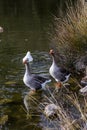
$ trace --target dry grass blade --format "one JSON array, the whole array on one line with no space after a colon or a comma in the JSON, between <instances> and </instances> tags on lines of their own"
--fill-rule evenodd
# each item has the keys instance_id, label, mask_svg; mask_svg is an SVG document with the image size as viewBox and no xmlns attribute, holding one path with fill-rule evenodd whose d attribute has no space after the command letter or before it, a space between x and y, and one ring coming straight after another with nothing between
<instances>
[{"instance_id":1,"label":"dry grass blade","mask_svg":"<svg viewBox=\"0 0 87 130\"><path fill-rule=\"evenodd\" d=\"M76 94L71 96L69 95L66 96L72 103L77 109L80 113L81 115L81 119L84 119L82 120L87 121L86 112L84 110L86 110L86 108L85 106L83 110L82 108L79 102L77 95ZM87 105L86 101L84 99L85 105Z\"/></svg>"}]
</instances>

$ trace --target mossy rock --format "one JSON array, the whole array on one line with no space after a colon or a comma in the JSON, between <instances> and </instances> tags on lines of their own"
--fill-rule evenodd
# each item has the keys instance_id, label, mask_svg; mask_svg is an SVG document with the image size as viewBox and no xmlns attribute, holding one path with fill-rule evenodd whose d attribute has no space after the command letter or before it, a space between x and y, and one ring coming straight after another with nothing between
<instances>
[{"instance_id":1,"label":"mossy rock","mask_svg":"<svg viewBox=\"0 0 87 130\"><path fill-rule=\"evenodd\" d=\"M5 82L6 85L10 85L15 84L17 83L14 81L9 81Z\"/></svg>"},{"instance_id":2,"label":"mossy rock","mask_svg":"<svg viewBox=\"0 0 87 130\"><path fill-rule=\"evenodd\" d=\"M8 115L2 115L4 116L0 117L0 125L4 125L8 120Z\"/></svg>"},{"instance_id":3,"label":"mossy rock","mask_svg":"<svg viewBox=\"0 0 87 130\"><path fill-rule=\"evenodd\" d=\"M7 104L13 102L11 99L0 99L0 105Z\"/></svg>"}]
</instances>

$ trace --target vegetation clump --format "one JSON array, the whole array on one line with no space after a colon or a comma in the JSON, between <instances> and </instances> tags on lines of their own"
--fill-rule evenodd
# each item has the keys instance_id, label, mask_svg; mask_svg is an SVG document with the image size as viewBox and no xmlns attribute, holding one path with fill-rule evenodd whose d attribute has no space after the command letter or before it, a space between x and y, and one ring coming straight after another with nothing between
<instances>
[{"instance_id":1,"label":"vegetation clump","mask_svg":"<svg viewBox=\"0 0 87 130\"><path fill-rule=\"evenodd\" d=\"M53 102L57 107L57 115L55 121L55 123L53 122L55 130L58 128L60 128L62 130L72 130L83 129L87 129L87 101L85 96L83 100L82 98L80 102L80 97L77 96L77 94L72 94L74 93L68 94L63 94L61 91L60 96L56 95L58 93L54 93L50 91L50 98L46 97L47 103L48 101L50 105L50 100L52 104ZM51 120L49 117L48 120ZM82 103L83 101L83 105Z\"/></svg>"},{"instance_id":2,"label":"vegetation clump","mask_svg":"<svg viewBox=\"0 0 87 130\"><path fill-rule=\"evenodd\" d=\"M78 66L77 70L82 69L84 69L87 64L87 59L86 60L85 56L87 57L87 14L86 10L87 11L85 7L80 0L78 0L74 7L73 8L72 3L69 5L67 5L67 9L66 14L65 16L58 17L54 16L54 23L52 31L53 32L51 38L51 43L54 44L55 47L62 58L63 65L65 63L66 66L68 66L76 68L76 66ZM79 61L81 58L85 60L79 62L83 63L81 65L81 67L77 65Z\"/></svg>"}]
</instances>

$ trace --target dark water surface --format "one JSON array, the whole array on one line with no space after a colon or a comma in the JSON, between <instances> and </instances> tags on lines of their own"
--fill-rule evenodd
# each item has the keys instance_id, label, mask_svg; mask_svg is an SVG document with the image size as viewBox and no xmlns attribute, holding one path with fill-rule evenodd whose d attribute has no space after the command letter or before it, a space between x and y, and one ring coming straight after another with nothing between
<instances>
[{"instance_id":1,"label":"dark water surface","mask_svg":"<svg viewBox=\"0 0 87 130\"><path fill-rule=\"evenodd\" d=\"M27 102L26 99L26 95L29 90L24 84L22 80L24 74L25 68L23 64L22 63L22 59L25 55L28 50L31 51L33 58L34 56L34 61L31 65L33 73L38 73L44 75L49 75L49 74L48 70L51 62L51 60L48 53L49 51L49 39L47 34L49 29L49 27L52 21L51 16L56 13L56 10L59 6L59 8L63 6L63 0L62 2L55 0L43 0L45 1L37 0L30 0L32 1L27 0L23 1L19 0L11 1L13 0L1 0L0 3L0 26L2 26L4 30L4 32L0 34L0 101L0 117L3 117L4 115L8 115L8 122L0 128L6 130L46 130L46 127L51 128L53 127L53 123L48 126L48 123L44 116L40 111L39 113L39 103L42 102L43 104L43 93L42 93L35 95L37 97L35 97L38 103L36 104L31 101L29 106L31 110L31 112L34 115L27 119L26 114L27 116L26 110L24 105L24 101Z\"/></svg>"},{"instance_id":2,"label":"dark water surface","mask_svg":"<svg viewBox=\"0 0 87 130\"><path fill-rule=\"evenodd\" d=\"M29 90L24 84L22 80L24 74L25 68L23 64L22 63L22 59L25 55L28 50L32 52L32 56L34 57L34 64L32 64L32 69L34 73L37 73L44 74L48 75L49 62L50 62L48 51L49 51L49 42L47 34L49 25L51 21L51 19L50 14L54 12L56 8L55 4L56 0L52 0L47 2L46 0L44 2L31 0L31 1L26 0L24 1L14 0L16 1L8 0L1 0L0 3L0 26L2 26L4 30L4 32L0 34L0 117L2 117L5 115L9 116L8 117L8 122L4 124L6 125L1 126L1 129L6 130L39 130L44 129L44 123L46 124L43 118L43 114L38 113L38 105L30 105L31 108L32 106L33 115L31 118L27 119L25 110L24 101L23 101L26 94ZM36 98L40 103L41 99L37 99L43 97L41 96L43 95L37 95L40 97ZM40 116L35 116L38 115Z\"/></svg>"}]
</instances>

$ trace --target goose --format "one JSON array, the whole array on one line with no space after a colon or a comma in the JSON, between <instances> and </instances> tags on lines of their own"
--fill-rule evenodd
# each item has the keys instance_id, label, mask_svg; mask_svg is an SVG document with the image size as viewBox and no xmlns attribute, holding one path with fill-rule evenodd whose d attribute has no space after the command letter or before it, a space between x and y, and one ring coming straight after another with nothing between
<instances>
[{"instance_id":1,"label":"goose","mask_svg":"<svg viewBox=\"0 0 87 130\"><path fill-rule=\"evenodd\" d=\"M57 65L55 54L52 48L49 53L52 57L53 62L52 63L52 64L49 70L50 75L54 78L57 83L57 85L56 83L57 87L61 88L59 87L61 87L63 83L67 82L70 76L70 75L69 71L64 68L61 67Z\"/></svg>"},{"instance_id":2,"label":"goose","mask_svg":"<svg viewBox=\"0 0 87 130\"><path fill-rule=\"evenodd\" d=\"M33 59L29 50L23 59L23 63L25 66L25 73L23 79L24 84L32 90L34 91L38 90L43 89L46 84L47 83L51 81L51 80L45 77L43 77L37 74L32 74L30 68L30 64L29 64L32 60L33 62Z\"/></svg>"}]
</instances>

